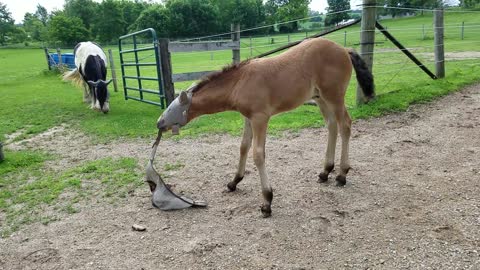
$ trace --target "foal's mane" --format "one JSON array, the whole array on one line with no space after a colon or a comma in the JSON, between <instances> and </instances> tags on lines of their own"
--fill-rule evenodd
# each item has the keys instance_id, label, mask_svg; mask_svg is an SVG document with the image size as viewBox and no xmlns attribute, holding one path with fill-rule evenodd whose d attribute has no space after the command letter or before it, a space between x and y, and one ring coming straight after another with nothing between
<instances>
[{"instance_id":1,"label":"foal's mane","mask_svg":"<svg viewBox=\"0 0 480 270\"><path fill-rule=\"evenodd\" d=\"M201 81L191 90L193 94L194 93L200 90L206 85L211 82L219 79L219 78L232 73L237 70L246 65L250 62L250 58L237 64L231 64L226 66L220 71L214 72L208 75L201 79Z\"/></svg>"}]
</instances>

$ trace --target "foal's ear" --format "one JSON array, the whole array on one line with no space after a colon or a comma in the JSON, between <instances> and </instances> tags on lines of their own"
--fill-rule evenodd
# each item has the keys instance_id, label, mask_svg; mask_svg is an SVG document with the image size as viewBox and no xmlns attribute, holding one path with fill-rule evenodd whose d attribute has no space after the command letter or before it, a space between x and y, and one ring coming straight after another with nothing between
<instances>
[{"instance_id":1,"label":"foal's ear","mask_svg":"<svg viewBox=\"0 0 480 270\"><path fill-rule=\"evenodd\" d=\"M181 105L187 105L189 101L188 102L188 97L186 92L184 91L182 91L179 96L179 101Z\"/></svg>"}]
</instances>

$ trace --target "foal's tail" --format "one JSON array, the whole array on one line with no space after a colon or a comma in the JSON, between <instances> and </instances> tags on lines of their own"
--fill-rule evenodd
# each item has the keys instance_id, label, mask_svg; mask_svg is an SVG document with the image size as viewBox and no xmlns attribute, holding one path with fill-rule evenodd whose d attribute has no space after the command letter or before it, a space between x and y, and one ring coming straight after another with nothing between
<instances>
[{"instance_id":1,"label":"foal's tail","mask_svg":"<svg viewBox=\"0 0 480 270\"><path fill-rule=\"evenodd\" d=\"M374 81L372 73L369 70L365 62L358 53L352 50L348 50L353 66L357 75L357 80L364 93L365 97L369 100L373 99L375 95L374 90Z\"/></svg>"},{"instance_id":2,"label":"foal's tail","mask_svg":"<svg viewBox=\"0 0 480 270\"><path fill-rule=\"evenodd\" d=\"M69 71L65 72L63 75L63 80L66 81L72 81L72 83L78 86L83 86L84 82L84 81L78 69L76 67L76 69Z\"/></svg>"}]
</instances>

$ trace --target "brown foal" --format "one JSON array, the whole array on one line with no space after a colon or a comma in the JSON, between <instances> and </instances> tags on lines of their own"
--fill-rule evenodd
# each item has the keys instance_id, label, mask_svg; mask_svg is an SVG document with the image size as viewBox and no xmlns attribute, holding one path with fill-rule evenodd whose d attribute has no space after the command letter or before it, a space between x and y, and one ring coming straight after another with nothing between
<instances>
[{"instance_id":1,"label":"brown foal","mask_svg":"<svg viewBox=\"0 0 480 270\"><path fill-rule=\"evenodd\" d=\"M319 174L319 182L328 181L328 176L334 167L335 151L338 129L342 139L340 169L336 178L337 185L346 185L346 175L350 167L349 160L349 142L351 130L351 120L345 106L344 98L351 76L353 66L357 74L357 79L367 99L373 98L373 77L360 56L353 51L344 48L329 40L318 38L306 40L276 57L249 60L226 68L205 78L186 92L182 92L178 98L178 103L185 108L183 114L185 118L180 125L182 126L198 116L225 111L239 111L245 118L244 130L240 151L240 158L235 178L227 186L230 191L235 191L237 184L244 178L247 155L253 141L253 154L254 162L259 171L264 202L261 208L264 217L270 216L273 193L269 182L265 165L265 145L268 122L273 115L294 109L312 98L318 105L328 127L328 143L323 171ZM160 129L166 130L173 127L160 118L157 124Z\"/></svg>"}]
</instances>

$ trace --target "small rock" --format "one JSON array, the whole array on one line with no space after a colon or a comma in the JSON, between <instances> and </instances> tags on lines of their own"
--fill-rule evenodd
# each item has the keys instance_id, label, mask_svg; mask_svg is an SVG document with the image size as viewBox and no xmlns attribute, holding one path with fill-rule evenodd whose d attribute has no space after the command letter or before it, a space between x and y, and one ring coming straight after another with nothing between
<instances>
[{"instance_id":1,"label":"small rock","mask_svg":"<svg viewBox=\"0 0 480 270\"><path fill-rule=\"evenodd\" d=\"M136 224L133 224L132 227L133 230L136 231L145 231L146 229L146 227Z\"/></svg>"}]
</instances>

